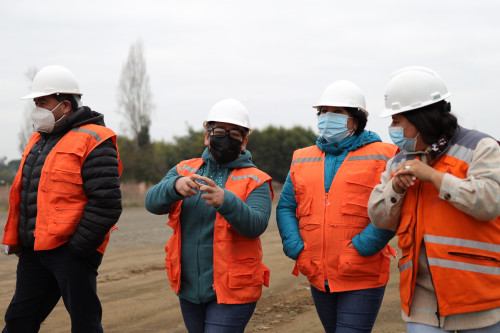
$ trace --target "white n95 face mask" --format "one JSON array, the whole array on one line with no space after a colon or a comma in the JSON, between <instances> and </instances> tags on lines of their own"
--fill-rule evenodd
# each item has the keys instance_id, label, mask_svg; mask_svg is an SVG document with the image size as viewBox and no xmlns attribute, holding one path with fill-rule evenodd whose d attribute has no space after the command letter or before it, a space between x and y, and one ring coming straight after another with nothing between
<instances>
[{"instance_id":1,"label":"white n95 face mask","mask_svg":"<svg viewBox=\"0 0 500 333\"><path fill-rule=\"evenodd\" d=\"M56 107L51 110L39 107L35 107L31 114L31 117L35 130L41 132L50 133L54 130L54 125L65 117L64 114L56 123L53 111L59 107L62 103L62 100Z\"/></svg>"}]
</instances>

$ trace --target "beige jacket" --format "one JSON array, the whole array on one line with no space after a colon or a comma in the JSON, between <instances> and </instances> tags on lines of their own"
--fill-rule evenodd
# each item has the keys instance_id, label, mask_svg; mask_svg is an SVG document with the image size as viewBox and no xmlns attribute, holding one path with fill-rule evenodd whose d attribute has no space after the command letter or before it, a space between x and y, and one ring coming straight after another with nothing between
<instances>
[{"instance_id":1,"label":"beige jacket","mask_svg":"<svg viewBox=\"0 0 500 333\"><path fill-rule=\"evenodd\" d=\"M472 159L467 172L467 178L461 179L449 174L445 174L439 192L439 198L445 199L455 207L478 220L485 221L490 221L500 215L500 146L496 140L489 138L481 139L472 153ZM392 230L396 230L399 224L400 209L405 195L396 193L392 187L391 172L401 163L405 163L405 158L397 165L393 165L393 159L387 163L386 170L381 177L381 183L375 187L370 197L368 205L368 211L372 222L378 227ZM437 303L434 289L428 267L425 249L420 255L414 299L410 309L410 317L403 313L403 320L407 322L416 322L438 327L438 319L436 315ZM455 330L479 328L496 324L500 319L500 308L465 314L458 314L440 318L441 327L447 330ZM488 178L483 176L488 173ZM424 155L421 160L425 161Z\"/></svg>"}]
</instances>

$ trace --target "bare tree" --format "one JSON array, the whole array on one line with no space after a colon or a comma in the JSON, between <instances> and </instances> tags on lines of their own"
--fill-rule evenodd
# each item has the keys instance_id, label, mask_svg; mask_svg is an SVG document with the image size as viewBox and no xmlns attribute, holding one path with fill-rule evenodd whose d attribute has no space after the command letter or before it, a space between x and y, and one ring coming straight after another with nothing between
<instances>
[{"instance_id":1,"label":"bare tree","mask_svg":"<svg viewBox=\"0 0 500 333\"><path fill-rule=\"evenodd\" d=\"M29 103L26 103L23 113L23 118L20 130L18 134L19 144L18 148L22 155L31 135L34 131L30 114L33 108L32 102L30 99ZM38 70L36 67L30 67L25 73L25 77L29 80L30 84L30 90L31 88L31 84Z\"/></svg>"},{"instance_id":2,"label":"bare tree","mask_svg":"<svg viewBox=\"0 0 500 333\"><path fill-rule=\"evenodd\" d=\"M118 113L125 115L127 130L131 132L135 141L141 146L149 143L149 132L151 121L151 117L154 106L152 99L152 94L149 81L144 54L142 41L139 38L136 43L132 44L129 51L128 58L122 69L117 98L118 106Z\"/></svg>"}]
</instances>

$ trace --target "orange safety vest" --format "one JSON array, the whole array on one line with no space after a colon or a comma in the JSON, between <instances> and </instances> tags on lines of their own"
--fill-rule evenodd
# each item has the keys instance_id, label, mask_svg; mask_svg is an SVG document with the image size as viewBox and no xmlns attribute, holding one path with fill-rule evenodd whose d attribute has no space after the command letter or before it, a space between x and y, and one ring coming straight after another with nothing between
<instances>
[{"instance_id":1,"label":"orange safety vest","mask_svg":"<svg viewBox=\"0 0 500 333\"><path fill-rule=\"evenodd\" d=\"M35 238L34 249L36 251L53 249L67 242L77 227L83 213L84 207L88 201L82 185L81 167L92 150L110 137L116 145L116 134L110 129L98 125L90 124L69 130L59 141L48 155L42 168L37 195L37 213L35 230L34 234ZM9 197L9 211L2 243L6 245L20 245L18 230L22 184L22 172L25 161L33 146L42 136L36 131L31 137L24 151L19 169L14 180ZM109 231L104 242L97 250L103 254L109 239ZM120 159L118 158L120 175L122 170Z\"/></svg>"},{"instance_id":2,"label":"orange safety vest","mask_svg":"<svg viewBox=\"0 0 500 333\"><path fill-rule=\"evenodd\" d=\"M239 304L255 302L260 298L262 291L262 285L269 286L270 271L262 262L262 246L259 238L252 239L244 237L234 230L221 215L217 212L214 227L213 251L214 281L213 286L217 296L217 302L227 304ZM168 224L174 231L166 246L166 269L172 289L178 294L181 287L181 223L180 219L182 200L175 203L170 210ZM232 192L244 202L252 191L267 181L272 192L271 177L256 168L233 169L226 182L225 189ZM197 172L204 162L200 157L178 163L177 170L179 175L188 176Z\"/></svg>"},{"instance_id":3,"label":"orange safety vest","mask_svg":"<svg viewBox=\"0 0 500 333\"><path fill-rule=\"evenodd\" d=\"M424 242L431 276L437 298L439 316L480 311L500 307L500 216L492 221L479 221L457 209L453 205L438 197L439 193L432 183L416 180L415 185L407 189L401 209L400 222L397 232L399 239L399 247L402 251L402 257L399 262L400 278L400 292L402 308L408 316L416 285L418 261L422 242ZM463 179L467 177L467 172L472 156L472 150L462 145L452 145L448 150L432 167L441 172Z\"/></svg>"},{"instance_id":4,"label":"orange safety vest","mask_svg":"<svg viewBox=\"0 0 500 333\"><path fill-rule=\"evenodd\" d=\"M315 145L295 151L290 172L290 176L294 186L295 197L298 205L296 215L299 220L300 234L305 246L297 258L294 274L298 275L297 269L308 278L311 285L320 290L325 291L325 280L331 292L337 292L379 287L386 285L389 278L390 254L395 255L395 251L388 245L375 255L363 257L353 248L348 246L352 238L361 232L370 222L367 210L368 200L373 188L380 182L380 175L385 169L386 163L397 152L397 147L391 144L377 142L349 152L333 179L329 192L325 194L324 177L324 167L325 153Z\"/></svg>"}]
</instances>

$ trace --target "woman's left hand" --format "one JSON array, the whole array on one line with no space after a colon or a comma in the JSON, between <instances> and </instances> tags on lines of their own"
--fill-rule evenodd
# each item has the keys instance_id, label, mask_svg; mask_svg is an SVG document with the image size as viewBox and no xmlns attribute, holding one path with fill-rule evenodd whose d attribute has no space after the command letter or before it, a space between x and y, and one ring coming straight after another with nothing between
<instances>
[{"instance_id":1,"label":"woman's left hand","mask_svg":"<svg viewBox=\"0 0 500 333\"><path fill-rule=\"evenodd\" d=\"M207 177L199 176L198 179L204 182L207 185L201 184L199 189L201 192L201 198L206 200L206 204L214 207L215 208L219 208L222 204L225 198L225 191L221 187L217 186L213 180Z\"/></svg>"}]
</instances>

